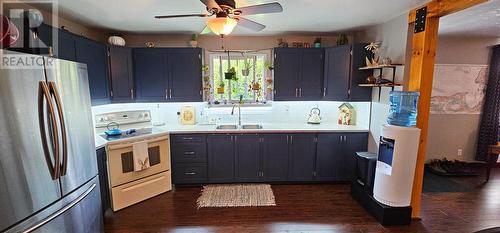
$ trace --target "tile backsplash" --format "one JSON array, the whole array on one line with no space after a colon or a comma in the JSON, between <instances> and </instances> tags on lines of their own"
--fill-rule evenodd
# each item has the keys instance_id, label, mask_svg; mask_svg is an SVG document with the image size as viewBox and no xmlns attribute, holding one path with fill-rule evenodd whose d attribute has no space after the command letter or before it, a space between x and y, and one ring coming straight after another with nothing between
<instances>
[{"instance_id":1,"label":"tile backsplash","mask_svg":"<svg viewBox=\"0 0 500 233\"><path fill-rule=\"evenodd\" d=\"M331 124L336 124L338 116L338 107L345 102L331 101L287 101L283 102L273 102L266 106L258 106L254 107L246 106L241 107L242 123L249 123L302 124L307 122L310 110L314 107L318 107L321 111L322 123ZM184 102L182 103L139 103L113 104L97 106L92 107L93 116L104 113L133 110L150 110L152 115L153 122L163 122L167 124L179 124L179 118L177 112L184 106L194 106L196 110L196 120L198 124L203 123L207 123L215 120L217 124L234 123L238 123L238 108L235 109L234 115L231 115L232 106L217 106L215 107L209 106L204 102ZM356 109L356 115L355 124L360 127L369 129L371 102L348 102Z\"/></svg>"}]
</instances>

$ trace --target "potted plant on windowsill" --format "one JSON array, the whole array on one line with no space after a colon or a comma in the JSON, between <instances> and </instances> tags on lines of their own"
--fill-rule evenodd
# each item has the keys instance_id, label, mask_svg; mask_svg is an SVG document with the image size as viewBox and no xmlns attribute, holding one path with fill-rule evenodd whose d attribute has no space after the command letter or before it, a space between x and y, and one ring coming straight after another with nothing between
<instances>
[{"instance_id":1,"label":"potted plant on windowsill","mask_svg":"<svg viewBox=\"0 0 500 233\"><path fill-rule=\"evenodd\" d=\"M247 76L249 76L250 69L252 68L252 65L250 60L246 59L244 61L244 69L242 69L242 75L246 77Z\"/></svg>"},{"instance_id":2,"label":"potted plant on windowsill","mask_svg":"<svg viewBox=\"0 0 500 233\"><path fill-rule=\"evenodd\" d=\"M230 80L237 80L236 75L236 69L233 67L232 67L228 70L229 71L224 73L225 77L225 79Z\"/></svg>"},{"instance_id":3,"label":"potted plant on windowsill","mask_svg":"<svg viewBox=\"0 0 500 233\"><path fill-rule=\"evenodd\" d=\"M221 82L217 88L217 93L220 94L224 94L225 90L224 89L225 85L224 82Z\"/></svg>"}]
</instances>

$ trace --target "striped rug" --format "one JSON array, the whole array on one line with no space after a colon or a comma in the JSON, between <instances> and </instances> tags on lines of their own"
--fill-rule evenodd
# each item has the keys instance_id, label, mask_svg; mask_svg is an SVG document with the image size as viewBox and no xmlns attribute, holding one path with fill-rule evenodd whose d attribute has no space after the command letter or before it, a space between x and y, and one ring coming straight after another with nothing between
<instances>
[{"instance_id":1,"label":"striped rug","mask_svg":"<svg viewBox=\"0 0 500 233\"><path fill-rule=\"evenodd\" d=\"M200 197L198 198L197 203L198 208L207 207L233 207L256 206L276 206L275 198L272 190L270 184L220 184L216 185L208 185L204 186Z\"/></svg>"}]
</instances>

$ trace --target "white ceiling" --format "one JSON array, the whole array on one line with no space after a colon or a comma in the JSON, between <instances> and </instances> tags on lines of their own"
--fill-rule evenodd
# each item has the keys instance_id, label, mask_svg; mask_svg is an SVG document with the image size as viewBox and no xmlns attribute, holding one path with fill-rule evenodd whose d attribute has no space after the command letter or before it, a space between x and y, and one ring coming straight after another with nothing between
<instances>
[{"instance_id":1,"label":"white ceiling","mask_svg":"<svg viewBox=\"0 0 500 233\"><path fill-rule=\"evenodd\" d=\"M265 15L248 16L247 18L257 21L268 26L262 32L256 33L243 28L236 28L234 34L247 35L265 35L285 33L309 33L346 31L385 22L429 1L427 0L287 0L236 0L237 6L241 6L266 3L276 1L283 6L285 12ZM156 15L174 14L205 13L205 6L198 0L59 0L59 14L66 18L71 19L88 26L110 30L126 32L182 33L194 33L199 32L204 28L207 18L198 18L165 19L161 20L152 18Z\"/></svg>"},{"instance_id":2,"label":"white ceiling","mask_svg":"<svg viewBox=\"0 0 500 233\"><path fill-rule=\"evenodd\" d=\"M439 34L442 35L473 36L496 37L500 37L500 0L491 0L487 2L467 9L441 18L439 28Z\"/></svg>"}]
</instances>

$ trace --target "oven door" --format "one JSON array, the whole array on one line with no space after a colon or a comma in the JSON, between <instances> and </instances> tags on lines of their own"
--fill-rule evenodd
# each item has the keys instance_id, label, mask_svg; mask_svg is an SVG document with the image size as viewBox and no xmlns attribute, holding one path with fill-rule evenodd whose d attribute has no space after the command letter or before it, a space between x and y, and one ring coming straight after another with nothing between
<instances>
[{"instance_id":1,"label":"oven door","mask_svg":"<svg viewBox=\"0 0 500 233\"><path fill-rule=\"evenodd\" d=\"M157 136L149 138L143 138L136 140L128 140L122 143L113 143L107 146L108 152L107 154L108 158L108 166L110 177L109 176L111 187L115 187L127 183L170 170L171 167L170 160L169 136L165 135L163 136ZM133 148L132 144L141 141L148 141L148 151L150 164L149 168L139 171L134 171L133 158Z\"/></svg>"}]
</instances>

